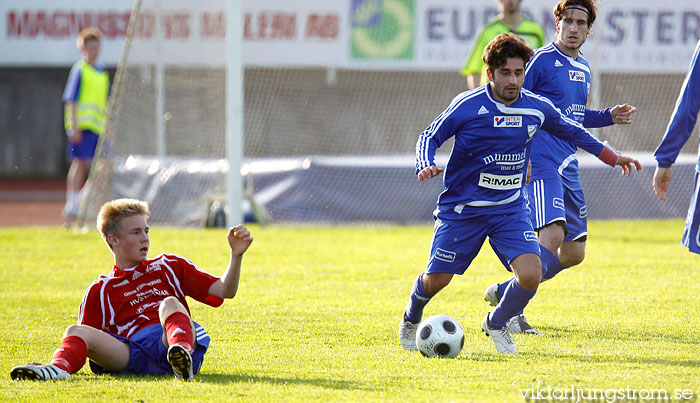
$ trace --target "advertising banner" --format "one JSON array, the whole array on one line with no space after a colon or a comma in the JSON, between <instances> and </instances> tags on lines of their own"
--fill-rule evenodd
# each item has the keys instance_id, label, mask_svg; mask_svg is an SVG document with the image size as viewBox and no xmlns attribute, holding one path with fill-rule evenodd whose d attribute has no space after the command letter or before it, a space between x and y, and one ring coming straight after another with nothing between
<instances>
[{"instance_id":1,"label":"advertising banner","mask_svg":"<svg viewBox=\"0 0 700 403\"><path fill-rule=\"evenodd\" d=\"M309 0L292 2L279 0L243 0L243 65L250 66L290 67L314 67L395 70L456 70L460 69L481 27L498 14L497 2L493 0L468 1L460 0ZM695 44L700 36L700 6L696 0L676 0L672 2L649 0L608 0L601 2L591 35L583 48L584 55L600 72L677 73L685 71ZM79 57L74 38L81 28L92 25L100 27L104 33L102 61L113 66L119 62L133 2L124 0L61 1L27 0L10 0L0 3L0 66L69 66ZM149 63L223 65L225 58L226 0L144 0L135 38L131 61ZM523 0L523 14L543 26L548 41L554 40L553 0Z\"/></svg>"}]
</instances>

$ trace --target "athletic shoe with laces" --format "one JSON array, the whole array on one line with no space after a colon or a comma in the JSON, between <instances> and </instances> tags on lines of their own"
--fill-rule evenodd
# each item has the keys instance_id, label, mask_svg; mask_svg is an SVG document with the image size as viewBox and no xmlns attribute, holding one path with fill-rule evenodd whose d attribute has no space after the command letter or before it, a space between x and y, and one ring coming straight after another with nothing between
<instances>
[{"instance_id":1,"label":"athletic shoe with laces","mask_svg":"<svg viewBox=\"0 0 700 403\"><path fill-rule=\"evenodd\" d=\"M491 326L489 320L489 314L487 313L482 322L482 329L486 335L491 337L494 342L497 351L501 353L516 354L517 352L516 346L506 326L498 327Z\"/></svg>"},{"instance_id":2,"label":"athletic shoe with laces","mask_svg":"<svg viewBox=\"0 0 700 403\"><path fill-rule=\"evenodd\" d=\"M490 304L492 306L497 306L500 300L497 293L498 287L498 283L496 283L486 288L484 295L484 300Z\"/></svg>"},{"instance_id":3,"label":"athletic shoe with laces","mask_svg":"<svg viewBox=\"0 0 700 403\"><path fill-rule=\"evenodd\" d=\"M34 363L26 365L18 366L11 369L11 378L14 380L36 380L41 381L54 380L71 379L71 375L67 371L63 370L52 364L47 364Z\"/></svg>"},{"instance_id":4,"label":"athletic shoe with laces","mask_svg":"<svg viewBox=\"0 0 700 403\"><path fill-rule=\"evenodd\" d=\"M180 345L175 344L169 347L167 357L168 355L168 361L172 367L175 379L188 381L193 379L192 359L190 353Z\"/></svg>"},{"instance_id":5,"label":"athletic shoe with laces","mask_svg":"<svg viewBox=\"0 0 700 403\"><path fill-rule=\"evenodd\" d=\"M543 335L543 333L533 328L527 321L524 315L522 314L512 317L506 324L506 326L511 333L516 334L528 334Z\"/></svg>"},{"instance_id":6,"label":"athletic shoe with laces","mask_svg":"<svg viewBox=\"0 0 700 403\"><path fill-rule=\"evenodd\" d=\"M399 329L398 336L403 349L408 350L418 350L416 343L416 334L418 326L418 323L414 323L410 321L403 316L399 324Z\"/></svg>"}]
</instances>

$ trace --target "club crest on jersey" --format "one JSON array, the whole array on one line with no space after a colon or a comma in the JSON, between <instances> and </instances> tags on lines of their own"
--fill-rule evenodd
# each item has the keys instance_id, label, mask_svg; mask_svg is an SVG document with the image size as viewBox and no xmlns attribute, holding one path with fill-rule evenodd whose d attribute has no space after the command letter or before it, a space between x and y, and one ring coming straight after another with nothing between
<instances>
[{"instance_id":1,"label":"club crest on jersey","mask_svg":"<svg viewBox=\"0 0 700 403\"><path fill-rule=\"evenodd\" d=\"M538 241L536 232L534 231L525 231L523 234L526 241L533 241L537 242Z\"/></svg>"},{"instance_id":2,"label":"club crest on jersey","mask_svg":"<svg viewBox=\"0 0 700 403\"><path fill-rule=\"evenodd\" d=\"M585 76L584 72L581 71L569 70L569 77L570 81L583 82L585 82Z\"/></svg>"},{"instance_id":3,"label":"club crest on jersey","mask_svg":"<svg viewBox=\"0 0 700 403\"><path fill-rule=\"evenodd\" d=\"M439 248L437 248L435 253L435 257L436 259L451 263L455 260L456 256L456 252L449 251Z\"/></svg>"},{"instance_id":4,"label":"club crest on jersey","mask_svg":"<svg viewBox=\"0 0 700 403\"><path fill-rule=\"evenodd\" d=\"M527 125L527 126L528 135L531 139L537 131L539 127L535 124L531 125Z\"/></svg>"},{"instance_id":5,"label":"club crest on jersey","mask_svg":"<svg viewBox=\"0 0 700 403\"><path fill-rule=\"evenodd\" d=\"M497 175L480 172L479 186L486 188L497 190L501 190L520 189L522 186L522 182L523 174L521 173L513 175Z\"/></svg>"},{"instance_id":6,"label":"club crest on jersey","mask_svg":"<svg viewBox=\"0 0 700 403\"><path fill-rule=\"evenodd\" d=\"M493 127L522 127L522 116L494 116L494 123Z\"/></svg>"},{"instance_id":7,"label":"club crest on jersey","mask_svg":"<svg viewBox=\"0 0 700 403\"><path fill-rule=\"evenodd\" d=\"M146 268L146 273L149 273L155 271L159 271L161 270L161 266L160 262L154 262Z\"/></svg>"}]
</instances>

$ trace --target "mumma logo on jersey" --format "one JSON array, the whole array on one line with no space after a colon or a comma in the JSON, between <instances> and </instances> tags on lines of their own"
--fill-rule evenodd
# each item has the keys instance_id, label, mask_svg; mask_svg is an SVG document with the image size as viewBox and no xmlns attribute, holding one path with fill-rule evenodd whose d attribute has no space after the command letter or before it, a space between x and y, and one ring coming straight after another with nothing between
<instances>
[{"instance_id":1,"label":"mumma logo on jersey","mask_svg":"<svg viewBox=\"0 0 700 403\"><path fill-rule=\"evenodd\" d=\"M522 116L494 116L494 123L493 127L522 127Z\"/></svg>"},{"instance_id":2,"label":"mumma logo on jersey","mask_svg":"<svg viewBox=\"0 0 700 403\"><path fill-rule=\"evenodd\" d=\"M352 21L350 36L351 44L350 48L351 58L369 60L378 59L391 60L412 59L414 51L414 18L415 0L352 0L350 12Z\"/></svg>"},{"instance_id":3,"label":"mumma logo on jersey","mask_svg":"<svg viewBox=\"0 0 700 403\"><path fill-rule=\"evenodd\" d=\"M479 186L486 188L497 190L501 190L520 189L522 186L522 182L523 174L521 173L513 175L497 175L482 172L480 175Z\"/></svg>"},{"instance_id":4,"label":"mumma logo on jersey","mask_svg":"<svg viewBox=\"0 0 700 403\"><path fill-rule=\"evenodd\" d=\"M585 82L585 76L584 72L581 71L569 70L569 77L570 81L583 82Z\"/></svg>"}]
</instances>

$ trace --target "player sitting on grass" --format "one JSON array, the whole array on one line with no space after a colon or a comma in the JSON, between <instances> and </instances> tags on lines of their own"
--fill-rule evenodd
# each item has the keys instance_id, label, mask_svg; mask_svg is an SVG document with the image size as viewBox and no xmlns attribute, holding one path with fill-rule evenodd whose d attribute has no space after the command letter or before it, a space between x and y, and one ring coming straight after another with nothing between
<instances>
[{"instance_id":1,"label":"player sitting on grass","mask_svg":"<svg viewBox=\"0 0 700 403\"><path fill-rule=\"evenodd\" d=\"M50 364L31 363L11 369L11 379L47 380L68 379L83 367L88 357L93 373L128 374L174 374L176 379L191 380L200 368L210 340L204 328L191 320L186 296L214 307L220 306L225 298L234 298L238 288L242 256L254 239L243 224L229 229L227 237L231 252L230 263L220 279L201 270L188 259L175 255L163 254L151 259L147 258L149 247L148 206L145 202L129 199L119 199L103 204L98 216L97 226L114 256L114 268L110 274L101 276L89 286L82 300L77 324L67 327L60 347L55 351Z\"/></svg>"}]
</instances>

